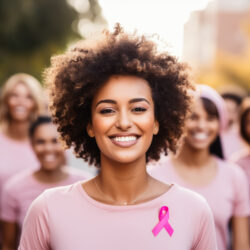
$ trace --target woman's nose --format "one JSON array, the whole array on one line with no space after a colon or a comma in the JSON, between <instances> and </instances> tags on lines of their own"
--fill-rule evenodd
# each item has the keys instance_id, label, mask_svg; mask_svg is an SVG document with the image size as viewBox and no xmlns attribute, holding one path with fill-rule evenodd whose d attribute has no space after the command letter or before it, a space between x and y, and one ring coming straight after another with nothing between
<instances>
[{"instance_id":1,"label":"woman's nose","mask_svg":"<svg viewBox=\"0 0 250 250\"><path fill-rule=\"evenodd\" d=\"M132 124L131 118L127 111L122 111L122 113L121 111L117 117L116 123L116 127L122 130L126 130L130 128Z\"/></svg>"},{"instance_id":2,"label":"woman's nose","mask_svg":"<svg viewBox=\"0 0 250 250\"><path fill-rule=\"evenodd\" d=\"M200 119L198 123L198 127L201 129L205 129L207 125L205 120L201 119Z\"/></svg>"}]
</instances>

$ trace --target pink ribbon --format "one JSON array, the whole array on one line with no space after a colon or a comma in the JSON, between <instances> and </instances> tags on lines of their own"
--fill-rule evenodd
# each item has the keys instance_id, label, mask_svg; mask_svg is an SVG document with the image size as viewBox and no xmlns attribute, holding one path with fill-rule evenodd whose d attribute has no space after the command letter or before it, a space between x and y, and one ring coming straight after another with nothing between
<instances>
[{"instance_id":1,"label":"pink ribbon","mask_svg":"<svg viewBox=\"0 0 250 250\"><path fill-rule=\"evenodd\" d=\"M157 236L160 231L161 231L164 227L170 236L171 237L174 231L172 227L171 226L168 221L169 219L169 210L167 206L162 206L159 212L159 220L160 220L158 224L154 227L152 231L155 237L156 236Z\"/></svg>"}]
</instances>

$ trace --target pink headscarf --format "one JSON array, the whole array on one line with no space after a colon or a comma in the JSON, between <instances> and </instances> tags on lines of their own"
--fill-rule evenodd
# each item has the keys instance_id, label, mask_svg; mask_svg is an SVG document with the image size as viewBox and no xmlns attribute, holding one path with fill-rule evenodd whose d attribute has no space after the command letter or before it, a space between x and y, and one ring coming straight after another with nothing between
<instances>
[{"instance_id":1,"label":"pink headscarf","mask_svg":"<svg viewBox=\"0 0 250 250\"><path fill-rule=\"evenodd\" d=\"M197 88L199 95L199 97L208 99L209 100L212 102L213 102L217 109L219 114L220 127L220 131L222 131L226 128L227 124L228 118L227 112L224 100L223 99L217 92L217 91L210 87L206 85L199 84L198 86L197 84Z\"/></svg>"}]
</instances>

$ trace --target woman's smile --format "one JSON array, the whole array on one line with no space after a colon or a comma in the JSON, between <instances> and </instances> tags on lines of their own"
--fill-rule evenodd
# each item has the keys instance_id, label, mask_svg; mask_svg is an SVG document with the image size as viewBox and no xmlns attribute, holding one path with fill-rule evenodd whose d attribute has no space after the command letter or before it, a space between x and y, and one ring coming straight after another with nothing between
<instances>
[{"instance_id":1,"label":"woman's smile","mask_svg":"<svg viewBox=\"0 0 250 250\"><path fill-rule=\"evenodd\" d=\"M136 144L140 137L140 136L133 134L123 134L125 135L120 134L118 135L113 135L109 137L114 144L120 147L130 147Z\"/></svg>"}]
</instances>

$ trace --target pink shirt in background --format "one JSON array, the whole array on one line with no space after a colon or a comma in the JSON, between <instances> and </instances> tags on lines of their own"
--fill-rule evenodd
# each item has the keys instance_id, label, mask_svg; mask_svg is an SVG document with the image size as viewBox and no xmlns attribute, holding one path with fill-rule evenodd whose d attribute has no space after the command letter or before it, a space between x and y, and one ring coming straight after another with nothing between
<instances>
[{"instance_id":1,"label":"pink shirt in background","mask_svg":"<svg viewBox=\"0 0 250 250\"><path fill-rule=\"evenodd\" d=\"M235 126L231 128L223 131L222 131L220 135L223 151L223 152L225 159L230 159L230 158L234 153L239 151L245 148L245 144L242 139L240 135L239 128Z\"/></svg>"},{"instance_id":2,"label":"pink shirt in background","mask_svg":"<svg viewBox=\"0 0 250 250\"><path fill-rule=\"evenodd\" d=\"M249 193L250 191L250 148L246 148L246 149L240 151L236 153L232 156L230 160L234 162L239 166L240 166L245 173L248 179L249 189Z\"/></svg>"},{"instance_id":3,"label":"pink shirt in background","mask_svg":"<svg viewBox=\"0 0 250 250\"><path fill-rule=\"evenodd\" d=\"M138 205L118 206L110 205L99 202L90 197L84 190L81 182L69 186L47 190L33 202L28 212L24 222L22 235L19 250L85 250L150 250L154 249L161 250L217 250L212 214L205 200L197 194L182 188L174 184L167 192L155 199ZM167 206L169 209L169 223L175 231L171 238L164 227L155 238L151 230L159 223L159 211L162 206Z\"/></svg>"},{"instance_id":4,"label":"pink shirt in background","mask_svg":"<svg viewBox=\"0 0 250 250\"><path fill-rule=\"evenodd\" d=\"M240 168L225 161L223 161L217 158L217 164L218 168L216 177L212 180L210 184L202 187L195 187L185 182L185 180L180 177L176 171L172 163L170 158L166 158L165 162L157 166L152 166L150 173L152 176L164 182L175 182L182 186L195 191L205 197L212 210L214 216L218 249L221 250L226 250L229 243L228 223L232 216L239 217L247 217L250 213L250 206L247 179L243 172Z\"/></svg>"},{"instance_id":5,"label":"pink shirt in background","mask_svg":"<svg viewBox=\"0 0 250 250\"><path fill-rule=\"evenodd\" d=\"M68 185L77 182L77 181L86 179L83 174L81 174L79 170L78 173L67 168L65 171L67 171L69 175L65 180L55 183L43 183L38 181L34 176L32 171L25 171L16 175L8 180L3 188L1 204L0 218L4 221L11 222L17 222L21 228L25 216L29 207L33 200L39 196L43 191L49 188Z\"/></svg>"},{"instance_id":6,"label":"pink shirt in background","mask_svg":"<svg viewBox=\"0 0 250 250\"><path fill-rule=\"evenodd\" d=\"M11 139L7 137L2 133L0 133L0 200L3 186L8 179L15 174L23 170L28 169L33 170L38 169L39 164L37 159L33 151L29 142L21 142Z\"/></svg>"}]
</instances>

